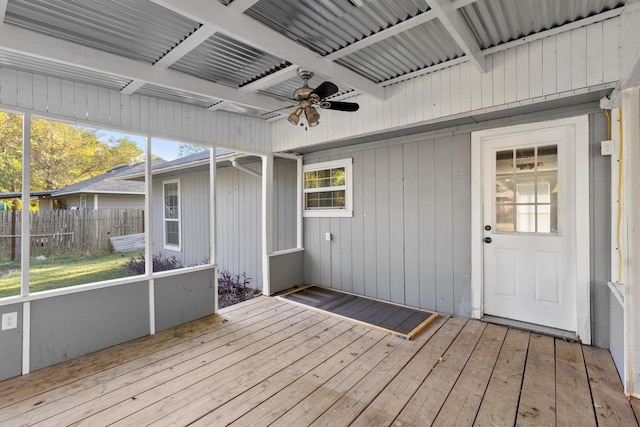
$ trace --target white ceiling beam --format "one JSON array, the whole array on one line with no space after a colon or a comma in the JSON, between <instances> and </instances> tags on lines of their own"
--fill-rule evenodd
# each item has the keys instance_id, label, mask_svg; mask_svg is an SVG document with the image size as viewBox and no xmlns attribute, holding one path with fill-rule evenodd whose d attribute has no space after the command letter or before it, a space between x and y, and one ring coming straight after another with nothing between
<instances>
[{"instance_id":1,"label":"white ceiling beam","mask_svg":"<svg viewBox=\"0 0 640 427\"><path fill-rule=\"evenodd\" d=\"M333 61L385 39L425 23L436 18L436 14L432 11L427 11L409 19L387 28L351 44L330 54L323 58Z\"/></svg>"},{"instance_id":2,"label":"white ceiling beam","mask_svg":"<svg viewBox=\"0 0 640 427\"><path fill-rule=\"evenodd\" d=\"M278 84L297 76L298 65L291 65L287 67L270 74L260 79L254 81L239 88L239 91L248 93L252 93Z\"/></svg>"},{"instance_id":3,"label":"white ceiling beam","mask_svg":"<svg viewBox=\"0 0 640 427\"><path fill-rule=\"evenodd\" d=\"M8 0L0 0L0 23L3 23L4 21L5 16L8 3Z\"/></svg>"},{"instance_id":4,"label":"white ceiling beam","mask_svg":"<svg viewBox=\"0 0 640 427\"><path fill-rule=\"evenodd\" d=\"M486 73L486 66L484 56L480 48L471 31L458 12L450 0L426 0L431 10L436 14L438 18L454 40L465 53L468 58L481 73Z\"/></svg>"},{"instance_id":5,"label":"white ceiling beam","mask_svg":"<svg viewBox=\"0 0 640 427\"><path fill-rule=\"evenodd\" d=\"M227 7L238 12L242 13L250 8L256 3L260 0L233 0L231 4Z\"/></svg>"},{"instance_id":6,"label":"white ceiling beam","mask_svg":"<svg viewBox=\"0 0 640 427\"><path fill-rule=\"evenodd\" d=\"M199 22L217 26L219 31L250 45L278 57L299 65L308 70L318 72L346 85L362 91L382 100L385 98L385 92L383 88L360 75L342 66L324 58L281 34L236 11L225 6L217 1L205 0L194 0L187 2L180 0L150 0L175 12L188 17Z\"/></svg>"},{"instance_id":7,"label":"white ceiling beam","mask_svg":"<svg viewBox=\"0 0 640 427\"><path fill-rule=\"evenodd\" d=\"M224 107L225 103L225 101L221 101L207 108L208 111L215 111L219 110Z\"/></svg>"},{"instance_id":8,"label":"white ceiling beam","mask_svg":"<svg viewBox=\"0 0 640 427\"><path fill-rule=\"evenodd\" d=\"M147 63L130 59L42 34L15 26L3 24L0 27L0 49L71 66L100 73L110 74L132 80L140 80L154 85L199 95L206 96L269 111L284 107L288 104L269 97L257 94L241 93L236 89L172 70L153 66Z\"/></svg>"},{"instance_id":9,"label":"white ceiling beam","mask_svg":"<svg viewBox=\"0 0 640 427\"><path fill-rule=\"evenodd\" d=\"M214 27L203 25L172 49L155 63L153 65L154 67L163 68L167 68L179 60L199 45L216 32ZM128 95L131 95L141 88L146 82L142 80L135 80L122 89L121 93Z\"/></svg>"}]
</instances>

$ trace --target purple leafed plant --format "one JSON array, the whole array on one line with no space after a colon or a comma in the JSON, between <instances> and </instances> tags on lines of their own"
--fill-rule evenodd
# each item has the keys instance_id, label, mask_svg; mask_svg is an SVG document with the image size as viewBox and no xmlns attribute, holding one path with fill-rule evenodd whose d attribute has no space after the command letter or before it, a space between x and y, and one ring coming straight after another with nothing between
<instances>
[{"instance_id":1,"label":"purple leafed plant","mask_svg":"<svg viewBox=\"0 0 640 427\"><path fill-rule=\"evenodd\" d=\"M227 270L219 272L218 289L219 293L241 294L247 291L248 285L250 284L251 278L248 278L245 273L233 275Z\"/></svg>"},{"instance_id":2,"label":"purple leafed plant","mask_svg":"<svg viewBox=\"0 0 640 427\"><path fill-rule=\"evenodd\" d=\"M177 269L179 268L183 268L182 262L174 256L168 257L163 257L161 253L153 256L152 258L153 272L157 272ZM143 254L139 255L139 256L130 258L125 264L124 267L137 275L145 274L145 258Z\"/></svg>"}]
</instances>

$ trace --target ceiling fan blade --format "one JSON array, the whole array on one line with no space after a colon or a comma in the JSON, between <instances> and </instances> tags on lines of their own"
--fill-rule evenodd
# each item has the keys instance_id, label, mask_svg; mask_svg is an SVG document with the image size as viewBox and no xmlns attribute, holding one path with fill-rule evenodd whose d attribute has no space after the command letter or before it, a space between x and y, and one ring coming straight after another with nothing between
<instances>
[{"instance_id":1,"label":"ceiling fan blade","mask_svg":"<svg viewBox=\"0 0 640 427\"><path fill-rule=\"evenodd\" d=\"M354 112L359 109L359 104L355 103L348 102L328 101L323 101L319 106L324 109L328 109L340 111Z\"/></svg>"},{"instance_id":2,"label":"ceiling fan blade","mask_svg":"<svg viewBox=\"0 0 640 427\"><path fill-rule=\"evenodd\" d=\"M321 100L338 92L339 90L335 84L331 82L325 81L313 90L310 95L309 95L311 99L317 98L317 100Z\"/></svg>"}]
</instances>

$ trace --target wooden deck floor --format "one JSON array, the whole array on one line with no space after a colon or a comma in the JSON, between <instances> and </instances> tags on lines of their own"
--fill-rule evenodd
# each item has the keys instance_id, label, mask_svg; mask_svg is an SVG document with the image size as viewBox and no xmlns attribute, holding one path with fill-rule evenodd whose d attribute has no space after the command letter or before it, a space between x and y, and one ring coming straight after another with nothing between
<instances>
[{"instance_id":1,"label":"wooden deck floor","mask_svg":"<svg viewBox=\"0 0 640 427\"><path fill-rule=\"evenodd\" d=\"M477 425L485 426L638 426L631 404L623 395L622 387L608 351L509 328L456 317L441 317L413 341L407 341L263 296L217 315L0 383L0 425L114 425L283 426L328 425L378 426Z\"/></svg>"}]
</instances>

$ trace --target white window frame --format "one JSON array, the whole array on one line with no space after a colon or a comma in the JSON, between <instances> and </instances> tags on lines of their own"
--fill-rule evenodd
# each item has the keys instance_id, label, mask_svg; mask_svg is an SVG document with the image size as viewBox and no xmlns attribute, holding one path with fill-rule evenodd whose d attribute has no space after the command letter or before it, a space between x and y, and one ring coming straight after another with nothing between
<instances>
[{"instance_id":1,"label":"white window frame","mask_svg":"<svg viewBox=\"0 0 640 427\"><path fill-rule=\"evenodd\" d=\"M353 205L352 158L346 158L332 161L308 164L303 166L303 172L301 177L302 183L302 193L301 201L303 209L303 217L353 217ZM309 189L304 189L304 179L306 172L322 170L341 167L345 167L345 209L332 208L322 209L306 209L306 199L305 194L310 193L343 189L343 186L337 187L329 187Z\"/></svg>"},{"instance_id":2,"label":"white window frame","mask_svg":"<svg viewBox=\"0 0 640 427\"><path fill-rule=\"evenodd\" d=\"M181 217L181 192L180 179L174 179L172 180L167 180L162 182L162 187L163 227L163 237L164 249L174 251L181 251L182 236ZM165 198L165 192L167 184L177 184L177 204L178 218L176 219L166 217ZM166 225L168 221L178 223L178 245L167 243L167 230Z\"/></svg>"}]
</instances>

